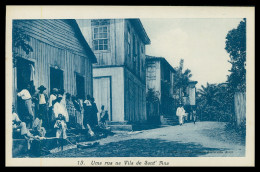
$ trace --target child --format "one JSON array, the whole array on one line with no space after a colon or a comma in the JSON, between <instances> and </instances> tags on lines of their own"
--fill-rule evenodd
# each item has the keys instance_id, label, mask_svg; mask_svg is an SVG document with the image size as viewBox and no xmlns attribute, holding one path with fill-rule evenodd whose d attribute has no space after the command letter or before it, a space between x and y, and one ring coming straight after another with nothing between
<instances>
[{"instance_id":1,"label":"child","mask_svg":"<svg viewBox=\"0 0 260 172\"><path fill-rule=\"evenodd\" d=\"M56 127L56 135L58 147L60 146L61 148L61 150L63 150L64 140L67 139L67 135L66 132L67 126L65 121L65 117L61 114L60 113L56 119L56 121L54 127L55 129Z\"/></svg>"},{"instance_id":2,"label":"child","mask_svg":"<svg viewBox=\"0 0 260 172\"><path fill-rule=\"evenodd\" d=\"M101 108L100 119L100 125L102 128L106 128L106 127L105 123L108 118L108 111L106 110L105 112L104 107L104 106L103 104Z\"/></svg>"}]
</instances>

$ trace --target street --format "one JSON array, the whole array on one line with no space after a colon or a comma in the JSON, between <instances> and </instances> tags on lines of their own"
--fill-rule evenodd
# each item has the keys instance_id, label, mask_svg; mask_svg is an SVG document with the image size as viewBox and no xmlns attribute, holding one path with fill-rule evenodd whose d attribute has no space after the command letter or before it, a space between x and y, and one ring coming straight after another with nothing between
<instances>
[{"instance_id":1,"label":"street","mask_svg":"<svg viewBox=\"0 0 260 172\"><path fill-rule=\"evenodd\" d=\"M116 133L115 135L99 140L100 145L92 148L82 149L77 149L75 145L70 145L66 146L64 151L52 150L52 154L47 155L43 157L238 157L245 156L245 141L239 137L236 133L225 130L225 123L221 122L198 122L194 125L193 123L186 123L182 126L166 126L159 128L147 130Z\"/></svg>"}]
</instances>

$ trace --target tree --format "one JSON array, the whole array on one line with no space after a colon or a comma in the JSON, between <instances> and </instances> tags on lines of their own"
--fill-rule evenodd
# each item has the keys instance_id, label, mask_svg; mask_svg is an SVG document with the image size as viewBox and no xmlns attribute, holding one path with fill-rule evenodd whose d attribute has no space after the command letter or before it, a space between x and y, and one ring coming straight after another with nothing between
<instances>
[{"instance_id":1,"label":"tree","mask_svg":"<svg viewBox=\"0 0 260 172\"><path fill-rule=\"evenodd\" d=\"M228 77L227 81L229 84L229 86L234 92L239 91L245 91L246 89L246 19L243 19L238 26L238 27L229 31L226 37L226 45L225 49L229 54L230 58L229 63L233 64L232 65L230 72L231 72L229 76Z\"/></svg>"},{"instance_id":2,"label":"tree","mask_svg":"<svg viewBox=\"0 0 260 172\"><path fill-rule=\"evenodd\" d=\"M32 48L27 42L31 41L30 40L29 36L24 33L23 31L16 27L13 27L13 47L21 47L23 51L26 51L24 52L28 55L31 52L33 52L33 49Z\"/></svg>"},{"instance_id":3,"label":"tree","mask_svg":"<svg viewBox=\"0 0 260 172\"><path fill-rule=\"evenodd\" d=\"M225 121L229 121L232 116L232 102L233 98L231 93L230 92L226 83L216 84L211 84L207 83L206 87L202 85L201 89L198 90L197 104L197 108L202 115L204 120Z\"/></svg>"},{"instance_id":4,"label":"tree","mask_svg":"<svg viewBox=\"0 0 260 172\"><path fill-rule=\"evenodd\" d=\"M180 66L176 68L176 72L174 78L174 87L173 85L174 90L173 91L176 96L177 94L179 98L179 102L183 101L182 100L182 95L183 91L185 93L184 89L185 91L186 89L189 84L190 79L192 76L191 71L190 69L186 69L183 73L183 67L184 61L185 60L181 59L179 65Z\"/></svg>"},{"instance_id":5,"label":"tree","mask_svg":"<svg viewBox=\"0 0 260 172\"><path fill-rule=\"evenodd\" d=\"M28 55L31 52L33 52L33 48L30 46L28 42L30 41L30 37L26 34L25 34L23 30L17 27L17 21L15 20L13 21L12 38L12 49L21 47L24 52ZM14 68L16 64L16 56L17 55L13 54L13 64Z\"/></svg>"}]
</instances>

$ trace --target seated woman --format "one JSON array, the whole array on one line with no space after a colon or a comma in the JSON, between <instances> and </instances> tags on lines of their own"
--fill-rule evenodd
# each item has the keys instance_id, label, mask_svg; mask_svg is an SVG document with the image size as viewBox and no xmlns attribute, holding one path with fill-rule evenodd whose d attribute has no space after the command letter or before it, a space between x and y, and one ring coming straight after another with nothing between
<instances>
[{"instance_id":1,"label":"seated woman","mask_svg":"<svg viewBox=\"0 0 260 172\"><path fill-rule=\"evenodd\" d=\"M37 117L34 121L32 126L32 130L34 135L39 135L41 137L45 137L46 131L44 127L42 127L42 119L41 119Z\"/></svg>"},{"instance_id":2,"label":"seated woman","mask_svg":"<svg viewBox=\"0 0 260 172\"><path fill-rule=\"evenodd\" d=\"M36 144L32 144L43 139L45 138L38 135L36 135L34 136L26 126L26 123L21 121L17 114L15 113L15 109L13 105L12 108L12 119L13 137L15 139L26 139L27 141L28 151L33 153L35 152L31 147Z\"/></svg>"},{"instance_id":3,"label":"seated woman","mask_svg":"<svg viewBox=\"0 0 260 172\"><path fill-rule=\"evenodd\" d=\"M17 139L20 138L24 138L25 134L26 136L28 132L29 132L27 128L26 127L26 123L21 121L17 114L15 113L14 106L12 108L12 123L13 133L13 137Z\"/></svg>"}]
</instances>

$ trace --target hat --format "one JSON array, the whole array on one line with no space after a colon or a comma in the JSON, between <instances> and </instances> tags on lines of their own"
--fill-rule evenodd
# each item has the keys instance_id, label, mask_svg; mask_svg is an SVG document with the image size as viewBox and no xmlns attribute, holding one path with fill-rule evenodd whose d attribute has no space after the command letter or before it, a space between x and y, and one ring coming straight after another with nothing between
<instances>
[{"instance_id":1,"label":"hat","mask_svg":"<svg viewBox=\"0 0 260 172\"><path fill-rule=\"evenodd\" d=\"M42 84L39 88L38 86L38 90L46 90L46 89Z\"/></svg>"},{"instance_id":2,"label":"hat","mask_svg":"<svg viewBox=\"0 0 260 172\"><path fill-rule=\"evenodd\" d=\"M58 92L58 89L57 88L53 88L52 91L56 93Z\"/></svg>"}]
</instances>

